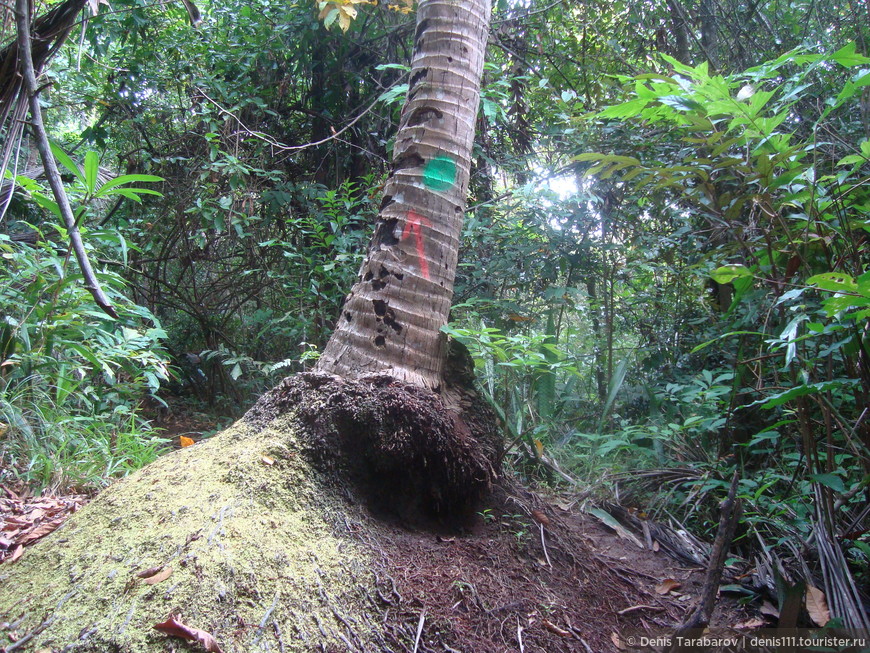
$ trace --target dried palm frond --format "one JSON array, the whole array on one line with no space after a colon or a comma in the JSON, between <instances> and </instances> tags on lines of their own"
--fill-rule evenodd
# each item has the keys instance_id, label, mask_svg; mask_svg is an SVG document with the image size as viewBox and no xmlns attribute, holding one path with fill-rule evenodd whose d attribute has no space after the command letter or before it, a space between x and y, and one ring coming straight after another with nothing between
<instances>
[{"instance_id":1,"label":"dried palm frond","mask_svg":"<svg viewBox=\"0 0 870 653\"><path fill-rule=\"evenodd\" d=\"M847 628L857 631L870 632L870 616L864 606L864 599L849 570L843 551L832 534L829 526L833 521L828 502L823 499L824 490L819 483L814 483L818 513L813 532L816 541L826 594L832 616L840 618Z\"/></svg>"}]
</instances>

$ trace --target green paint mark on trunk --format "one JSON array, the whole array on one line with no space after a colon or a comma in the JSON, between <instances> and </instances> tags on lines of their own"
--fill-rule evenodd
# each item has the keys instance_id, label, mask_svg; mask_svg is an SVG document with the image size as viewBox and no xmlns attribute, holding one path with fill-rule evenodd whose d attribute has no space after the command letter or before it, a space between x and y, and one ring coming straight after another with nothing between
<instances>
[{"instance_id":1,"label":"green paint mark on trunk","mask_svg":"<svg viewBox=\"0 0 870 653\"><path fill-rule=\"evenodd\" d=\"M448 189L454 184L456 177L456 165L452 158L442 154L429 161L426 165L423 176L425 185L432 190L437 191L443 191Z\"/></svg>"}]
</instances>

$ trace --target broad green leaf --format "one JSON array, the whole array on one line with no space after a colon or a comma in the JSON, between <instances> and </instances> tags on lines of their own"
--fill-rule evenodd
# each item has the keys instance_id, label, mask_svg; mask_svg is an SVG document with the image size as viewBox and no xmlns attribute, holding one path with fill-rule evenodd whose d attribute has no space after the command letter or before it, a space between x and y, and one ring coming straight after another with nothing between
<instances>
[{"instance_id":1,"label":"broad green leaf","mask_svg":"<svg viewBox=\"0 0 870 653\"><path fill-rule=\"evenodd\" d=\"M764 408L770 408L782 405L793 399L811 394L819 393L843 387L851 387L859 382L855 379L835 379L837 380L808 384L803 384L772 396L766 399L762 399L750 405L760 404Z\"/></svg>"},{"instance_id":2,"label":"broad green leaf","mask_svg":"<svg viewBox=\"0 0 870 653\"><path fill-rule=\"evenodd\" d=\"M648 99L639 99L608 107L597 114L603 118L612 118L621 120L638 116L648 104Z\"/></svg>"},{"instance_id":3,"label":"broad green leaf","mask_svg":"<svg viewBox=\"0 0 870 653\"><path fill-rule=\"evenodd\" d=\"M99 170L99 155L93 151L88 151L85 156L84 166L85 180L85 184L86 190L89 194L93 194L96 190Z\"/></svg>"},{"instance_id":4,"label":"broad green leaf","mask_svg":"<svg viewBox=\"0 0 870 653\"><path fill-rule=\"evenodd\" d=\"M718 283L723 284L729 283L739 278L747 277L751 278L753 274L748 268L742 265L726 265L718 268L709 274L711 278Z\"/></svg>"},{"instance_id":5,"label":"broad green leaf","mask_svg":"<svg viewBox=\"0 0 870 653\"><path fill-rule=\"evenodd\" d=\"M867 307L870 307L870 297L846 294L830 297L824 300L824 305L827 315L831 317L843 311L850 311ZM867 310L848 316L853 319L861 319L865 314Z\"/></svg>"},{"instance_id":6,"label":"broad green leaf","mask_svg":"<svg viewBox=\"0 0 870 653\"><path fill-rule=\"evenodd\" d=\"M407 72L411 69L407 64L387 63L389 64L380 64L375 66L375 70L379 71L393 69L402 71Z\"/></svg>"},{"instance_id":7,"label":"broad green leaf","mask_svg":"<svg viewBox=\"0 0 870 653\"><path fill-rule=\"evenodd\" d=\"M836 292L857 292L858 286L854 278L849 275L841 273L829 272L815 275L807 280L810 284L815 285L821 289Z\"/></svg>"},{"instance_id":8,"label":"broad green leaf","mask_svg":"<svg viewBox=\"0 0 870 653\"><path fill-rule=\"evenodd\" d=\"M870 58L867 57L857 52L856 42L852 41L833 54L831 55L831 59L845 67L850 67L870 63Z\"/></svg>"},{"instance_id":9,"label":"broad green leaf","mask_svg":"<svg viewBox=\"0 0 870 653\"><path fill-rule=\"evenodd\" d=\"M50 211L59 218L62 217L58 206L56 202L41 194L33 193L32 198L37 205Z\"/></svg>"},{"instance_id":10,"label":"broad green leaf","mask_svg":"<svg viewBox=\"0 0 870 653\"><path fill-rule=\"evenodd\" d=\"M390 104L400 98L404 98L408 91L409 85L407 83L396 85L386 90L379 96L378 101L386 104Z\"/></svg>"},{"instance_id":11,"label":"broad green leaf","mask_svg":"<svg viewBox=\"0 0 870 653\"><path fill-rule=\"evenodd\" d=\"M336 20L339 16L339 12L338 8L333 6L323 18L324 27L328 29ZM323 16L323 13L320 14Z\"/></svg>"},{"instance_id":12,"label":"broad green leaf","mask_svg":"<svg viewBox=\"0 0 870 653\"><path fill-rule=\"evenodd\" d=\"M572 158L572 160L581 162L586 161L593 161L605 164L610 164L623 163L629 165L641 165L641 161L637 158L626 156L612 154L592 153L583 153Z\"/></svg>"},{"instance_id":13,"label":"broad green leaf","mask_svg":"<svg viewBox=\"0 0 870 653\"><path fill-rule=\"evenodd\" d=\"M65 346L77 353L93 365L95 370L103 367L103 363L99 359L89 348L77 343L67 342Z\"/></svg>"},{"instance_id":14,"label":"broad green leaf","mask_svg":"<svg viewBox=\"0 0 870 653\"><path fill-rule=\"evenodd\" d=\"M832 473L819 473L817 474L812 474L808 477L815 482L819 483L837 492L842 493L846 491L846 488L842 478Z\"/></svg>"},{"instance_id":15,"label":"broad green leaf","mask_svg":"<svg viewBox=\"0 0 870 653\"><path fill-rule=\"evenodd\" d=\"M697 111L704 112L705 110L704 106L694 100L683 96L671 95L658 97L658 101L665 105L681 111Z\"/></svg>"},{"instance_id":16,"label":"broad green leaf","mask_svg":"<svg viewBox=\"0 0 870 653\"><path fill-rule=\"evenodd\" d=\"M85 176L79 167L60 146L54 143L51 143L51 150L57 160L83 184L87 185Z\"/></svg>"},{"instance_id":17,"label":"broad green leaf","mask_svg":"<svg viewBox=\"0 0 870 653\"><path fill-rule=\"evenodd\" d=\"M160 192L151 189L134 187L130 188L114 188L104 192L100 191L95 197L106 197L120 194L125 196L129 196L127 193L152 195L161 197L164 195Z\"/></svg>"},{"instance_id":18,"label":"broad green leaf","mask_svg":"<svg viewBox=\"0 0 870 653\"><path fill-rule=\"evenodd\" d=\"M608 392L597 427L597 432L601 433L605 422L615 401L617 395L623 384L627 371L627 367L629 359L625 357L617 366L613 373L608 386Z\"/></svg>"},{"instance_id":19,"label":"broad green leaf","mask_svg":"<svg viewBox=\"0 0 870 653\"><path fill-rule=\"evenodd\" d=\"M107 190L114 188L118 186L136 182L141 182L156 183L164 181L164 178L155 175L137 174L132 174L128 175L121 175L110 180L101 186L97 192L99 194Z\"/></svg>"}]
</instances>

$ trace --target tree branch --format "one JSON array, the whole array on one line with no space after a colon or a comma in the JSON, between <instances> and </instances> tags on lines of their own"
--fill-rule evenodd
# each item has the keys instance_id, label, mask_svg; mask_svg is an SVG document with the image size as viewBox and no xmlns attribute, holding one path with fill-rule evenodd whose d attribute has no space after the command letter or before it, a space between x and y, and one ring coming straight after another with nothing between
<instances>
[{"instance_id":1,"label":"tree branch","mask_svg":"<svg viewBox=\"0 0 870 653\"><path fill-rule=\"evenodd\" d=\"M29 103L32 122L31 124L46 177L51 188L69 235L70 242L85 281L85 286L101 309L111 317L118 318L116 311L97 280L89 260L70 204L53 155L51 151L47 134L44 126L38 94L36 75L33 62L30 28L30 15L29 0L16 0L16 20L18 35L20 66Z\"/></svg>"}]
</instances>

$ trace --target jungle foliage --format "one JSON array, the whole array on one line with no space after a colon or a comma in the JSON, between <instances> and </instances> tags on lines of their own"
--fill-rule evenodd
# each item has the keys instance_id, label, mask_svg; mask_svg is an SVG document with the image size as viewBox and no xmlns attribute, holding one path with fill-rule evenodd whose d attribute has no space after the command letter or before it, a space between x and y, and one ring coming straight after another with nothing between
<instances>
[{"instance_id":1,"label":"jungle foliage","mask_svg":"<svg viewBox=\"0 0 870 653\"><path fill-rule=\"evenodd\" d=\"M732 474L738 471L745 514L738 541L744 555L776 556L810 567L804 547L831 541L856 577L870 581L870 276L868 248L870 197L870 23L866 3L720 0L591 3L498 0L492 26L453 320L444 330L472 350L483 392L502 419L516 471L544 481L550 468L528 462L556 460L568 473L650 513L710 535ZM181 395L235 415L281 377L304 368L326 342L371 232L403 94L414 26L406 2L390 7L357 2L198 3L197 17L182 5L120 0L82 22L48 67L44 109L89 251L121 318L106 317L83 288L41 179L41 168L26 139L15 152L2 192L0 295L0 480L17 476L41 487L95 485L153 459L162 444L138 407ZM836 563L819 551L821 567Z\"/></svg>"}]
</instances>

